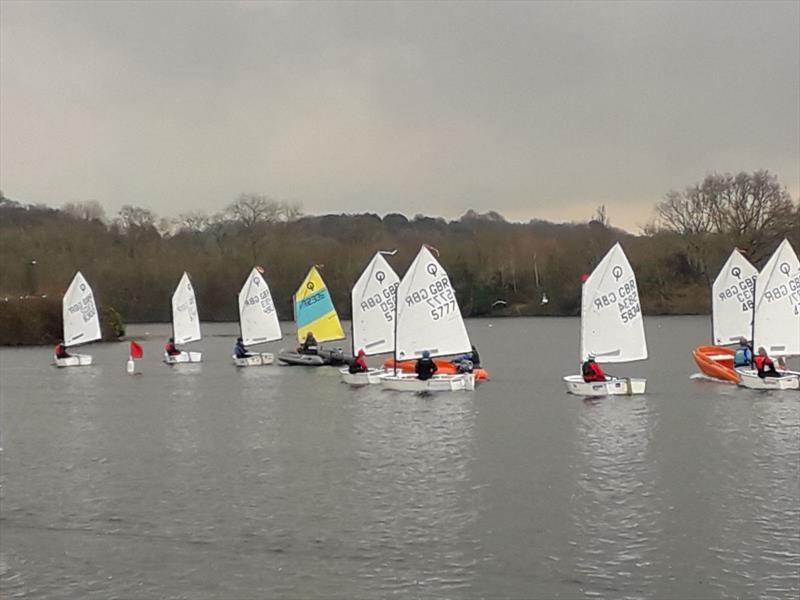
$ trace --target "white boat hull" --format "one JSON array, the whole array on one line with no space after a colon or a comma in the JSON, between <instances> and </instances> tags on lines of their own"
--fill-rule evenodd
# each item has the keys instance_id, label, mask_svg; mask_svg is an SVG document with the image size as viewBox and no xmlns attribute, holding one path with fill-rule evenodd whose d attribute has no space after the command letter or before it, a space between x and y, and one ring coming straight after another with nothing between
<instances>
[{"instance_id":1,"label":"white boat hull","mask_svg":"<svg viewBox=\"0 0 800 600\"><path fill-rule=\"evenodd\" d=\"M763 390L781 390L800 389L800 374L792 372L778 371L783 374L778 377L758 377L757 370L751 369L737 368L736 371L739 375L739 385L750 389Z\"/></svg>"},{"instance_id":2,"label":"white boat hull","mask_svg":"<svg viewBox=\"0 0 800 600\"><path fill-rule=\"evenodd\" d=\"M58 358L54 357L54 362L55 366L61 368L65 367L88 366L92 366L93 359L91 355L75 354L65 358Z\"/></svg>"},{"instance_id":3,"label":"white boat hull","mask_svg":"<svg viewBox=\"0 0 800 600\"><path fill-rule=\"evenodd\" d=\"M270 365L274 363L274 355L270 353L257 353L248 357L242 358L232 357L236 367L246 367Z\"/></svg>"},{"instance_id":4,"label":"white boat hull","mask_svg":"<svg viewBox=\"0 0 800 600\"><path fill-rule=\"evenodd\" d=\"M473 374L441 375L435 375L427 380L420 380L415 374L399 373L395 375L391 374L382 376L380 382L382 389L405 392L414 392L418 393L425 392L468 391L475 391L475 379Z\"/></svg>"},{"instance_id":5,"label":"white boat hull","mask_svg":"<svg viewBox=\"0 0 800 600\"><path fill-rule=\"evenodd\" d=\"M392 372L382 369L369 369L365 372L354 373L350 373L347 368L339 369L343 383L353 386L363 386L380 384L382 377Z\"/></svg>"},{"instance_id":6,"label":"white boat hull","mask_svg":"<svg viewBox=\"0 0 800 600\"><path fill-rule=\"evenodd\" d=\"M164 354L164 362L168 364L198 363L202 361L202 353L198 352L181 352L180 354L174 355Z\"/></svg>"},{"instance_id":7,"label":"white boat hull","mask_svg":"<svg viewBox=\"0 0 800 600\"><path fill-rule=\"evenodd\" d=\"M568 392L577 395L595 397L613 395L633 395L644 394L646 390L646 379L634 378L611 378L603 382L584 382L582 375L572 375L563 377Z\"/></svg>"}]
</instances>

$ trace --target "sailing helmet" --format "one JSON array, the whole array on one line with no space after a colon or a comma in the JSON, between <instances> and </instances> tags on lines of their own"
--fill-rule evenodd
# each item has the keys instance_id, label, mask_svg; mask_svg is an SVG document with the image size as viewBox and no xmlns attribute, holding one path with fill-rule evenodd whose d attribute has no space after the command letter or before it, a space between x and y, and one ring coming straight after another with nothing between
<instances>
[{"instance_id":1,"label":"sailing helmet","mask_svg":"<svg viewBox=\"0 0 800 600\"><path fill-rule=\"evenodd\" d=\"M587 355L587 360L591 361L595 360L596 356L597 355L593 352L589 352Z\"/></svg>"},{"instance_id":2,"label":"sailing helmet","mask_svg":"<svg viewBox=\"0 0 800 600\"><path fill-rule=\"evenodd\" d=\"M430 356L430 352L426 350L422 352L422 357L425 358L429 358Z\"/></svg>"}]
</instances>

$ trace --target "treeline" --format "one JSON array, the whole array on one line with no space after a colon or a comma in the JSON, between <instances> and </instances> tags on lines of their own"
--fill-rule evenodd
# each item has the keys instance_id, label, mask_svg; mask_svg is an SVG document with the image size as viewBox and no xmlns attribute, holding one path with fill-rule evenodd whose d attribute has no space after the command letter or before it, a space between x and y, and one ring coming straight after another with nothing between
<instances>
[{"instance_id":1,"label":"treeline","mask_svg":"<svg viewBox=\"0 0 800 600\"><path fill-rule=\"evenodd\" d=\"M0 196L0 301L45 295L60 298L76 270L81 270L92 285L99 305L114 307L126 322L169 321L171 295L184 269L192 276L202 320L236 320L236 296L252 265L263 266L281 318L292 318L291 296L311 265L319 265L341 315L349 316L349 290L376 250L400 250L390 261L401 277L423 242L437 248L455 286L464 315L576 315L580 309L580 274L588 273L615 241L621 241L636 272L645 312L652 314L702 313L709 310L709 284L734 245L743 250L760 267L784 235L800 250L800 206L770 173L760 171L735 175L713 175L681 192L670 192L654 209L655 219L637 236L611 226L602 206L586 223L558 224L537 220L526 223L507 222L500 214L469 211L458 220L391 214L381 217L374 214L303 216L299 207L254 194L242 195L219 214L190 213L166 221L145 208L126 206L110 220L97 202L69 203L58 209L28 205Z\"/></svg>"}]
</instances>

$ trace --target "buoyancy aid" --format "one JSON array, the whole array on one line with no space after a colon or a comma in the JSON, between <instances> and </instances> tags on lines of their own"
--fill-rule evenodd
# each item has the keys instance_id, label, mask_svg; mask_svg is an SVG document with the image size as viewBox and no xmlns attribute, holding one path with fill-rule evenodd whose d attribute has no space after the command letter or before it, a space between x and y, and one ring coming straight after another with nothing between
<instances>
[{"instance_id":1,"label":"buoyancy aid","mask_svg":"<svg viewBox=\"0 0 800 600\"><path fill-rule=\"evenodd\" d=\"M751 362L752 358L752 353L748 347L740 347L736 349L734 356L734 367L749 366Z\"/></svg>"},{"instance_id":2,"label":"buoyancy aid","mask_svg":"<svg viewBox=\"0 0 800 600\"><path fill-rule=\"evenodd\" d=\"M606 376L598 364L593 361L588 361L584 363L582 368L583 378L585 382L602 381L606 381Z\"/></svg>"},{"instance_id":3,"label":"buoyancy aid","mask_svg":"<svg viewBox=\"0 0 800 600\"><path fill-rule=\"evenodd\" d=\"M756 368L759 372L763 372L768 369L775 370L774 362L768 357L759 355L754 358L754 363Z\"/></svg>"}]
</instances>

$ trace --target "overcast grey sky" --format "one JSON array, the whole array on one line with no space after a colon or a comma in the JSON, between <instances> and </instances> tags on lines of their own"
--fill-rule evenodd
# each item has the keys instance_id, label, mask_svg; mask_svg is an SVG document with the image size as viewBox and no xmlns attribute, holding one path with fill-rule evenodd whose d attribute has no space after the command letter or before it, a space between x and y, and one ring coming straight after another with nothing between
<instances>
[{"instance_id":1,"label":"overcast grey sky","mask_svg":"<svg viewBox=\"0 0 800 600\"><path fill-rule=\"evenodd\" d=\"M218 211L244 191L300 202L306 212L419 212L453 218L469 209L498 211L510 219L586 220L598 205L606 204L612 223L633 230L650 219L653 204L667 192L701 180L707 172L770 169L796 197L800 194L800 2L429 3L89 2L0 2L0 187L9 198L58 206L67 201L98 199L112 215L123 204L141 205L167 217L191 210Z\"/></svg>"}]
</instances>

